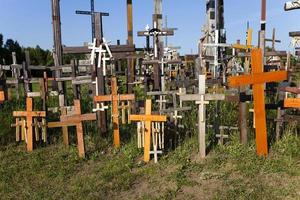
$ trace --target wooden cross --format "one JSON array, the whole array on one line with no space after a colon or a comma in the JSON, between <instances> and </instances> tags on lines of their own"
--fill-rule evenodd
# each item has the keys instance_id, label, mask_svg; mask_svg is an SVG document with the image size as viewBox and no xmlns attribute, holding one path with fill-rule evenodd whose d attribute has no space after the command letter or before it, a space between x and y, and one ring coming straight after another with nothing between
<instances>
[{"instance_id":1,"label":"wooden cross","mask_svg":"<svg viewBox=\"0 0 300 200\"><path fill-rule=\"evenodd\" d=\"M287 79L287 71L263 72L263 55L261 49L252 49L251 54L252 72L250 75L246 75L234 77L229 77L229 87L238 87L248 85L253 85L254 109L255 113L256 135L257 155L268 155L267 137L266 118L265 108L264 89L264 84L270 82L277 82L282 81Z\"/></svg>"},{"instance_id":2,"label":"wooden cross","mask_svg":"<svg viewBox=\"0 0 300 200\"><path fill-rule=\"evenodd\" d=\"M111 102L112 106L113 129L114 141L114 145L117 149L118 148L120 147L120 143L119 124L119 109L118 111L120 101L133 101L136 99L135 98L134 94L118 94L117 81L116 77L112 77L111 80L111 95L102 95L96 96L94 97L94 101L98 103L102 102Z\"/></svg>"},{"instance_id":3,"label":"wooden cross","mask_svg":"<svg viewBox=\"0 0 300 200\"><path fill-rule=\"evenodd\" d=\"M26 117L26 128L27 136L25 136L27 139L27 151L33 151L33 118L40 117L46 117L46 112L44 111L33 111L33 102L32 98L26 98L26 111L14 111L13 114L14 117Z\"/></svg>"},{"instance_id":4,"label":"wooden cross","mask_svg":"<svg viewBox=\"0 0 300 200\"><path fill-rule=\"evenodd\" d=\"M49 122L47 126L49 127L47 128L52 128L65 127L76 126L78 151L79 157L84 158L85 156L85 152L84 139L83 124L81 124L85 121L95 121L96 119L96 115L95 113L83 114L81 113L81 109L80 100L74 100L74 110L71 115L67 113L65 109L63 112L63 116L62 114L59 122ZM64 138L64 140L68 141L68 138Z\"/></svg>"},{"instance_id":5,"label":"wooden cross","mask_svg":"<svg viewBox=\"0 0 300 200\"><path fill-rule=\"evenodd\" d=\"M205 83L205 79L206 79L205 75L199 75L199 85L198 94L188 94L180 95L180 100L183 101L192 101L196 102L197 105L198 103L198 135L199 149L199 153L201 158L205 158L206 156L206 143L205 138L206 130L206 116L205 118L206 113L205 109L205 105L209 104L209 101L216 100L225 100L225 95L223 94L205 94L205 90L206 88Z\"/></svg>"},{"instance_id":6,"label":"wooden cross","mask_svg":"<svg viewBox=\"0 0 300 200\"><path fill-rule=\"evenodd\" d=\"M76 10L76 14L86 15L90 15L91 16L92 32L92 38L93 40L96 36L96 26L95 19L96 13L99 13L99 12L95 12L94 7L94 0L91 0L91 11L82 11ZM100 20L102 21L102 16L109 16L109 13L104 13L100 12L100 16L101 19ZM103 33L102 26L101 28L101 32Z\"/></svg>"},{"instance_id":7,"label":"wooden cross","mask_svg":"<svg viewBox=\"0 0 300 200\"><path fill-rule=\"evenodd\" d=\"M141 121L145 123L145 129L144 148L144 160L145 162L149 162L150 160L150 153L151 135L151 128L152 130L151 123L154 122L165 122L167 121L167 117L164 115L153 115L151 114L152 108L151 109L152 105L151 99L147 99L146 102L145 110L145 114L143 115L130 115L129 119L132 121Z\"/></svg>"}]
</instances>

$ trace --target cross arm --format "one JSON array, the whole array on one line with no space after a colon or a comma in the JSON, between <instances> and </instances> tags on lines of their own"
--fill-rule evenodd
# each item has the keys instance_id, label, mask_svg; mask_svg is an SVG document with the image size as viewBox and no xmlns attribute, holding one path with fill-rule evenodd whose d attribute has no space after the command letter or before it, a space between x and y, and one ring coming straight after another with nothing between
<instances>
[{"instance_id":1,"label":"cross arm","mask_svg":"<svg viewBox=\"0 0 300 200\"><path fill-rule=\"evenodd\" d=\"M112 96L110 95L103 95L99 96L94 96L94 101L97 102L110 102L112 100Z\"/></svg>"},{"instance_id":2,"label":"cross arm","mask_svg":"<svg viewBox=\"0 0 300 200\"><path fill-rule=\"evenodd\" d=\"M83 121L92 121L96 120L96 114L94 113L87 113L89 114L75 115L69 115L71 116L66 115L62 115L60 118L62 122L75 123L79 123Z\"/></svg>"},{"instance_id":3,"label":"cross arm","mask_svg":"<svg viewBox=\"0 0 300 200\"><path fill-rule=\"evenodd\" d=\"M232 87L236 87L245 86L251 84L261 84L271 82L278 82L286 80L288 77L288 72L286 71L277 71L275 72L257 73L258 74L248 75L237 76L233 77L229 77L228 82L229 80L229 86Z\"/></svg>"},{"instance_id":4,"label":"cross arm","mask_svg":"<svg viewBox=\"0 0 300 200\"><path fill-rule=\"evenodd\" d=\"M129 120L134 121L144 121L159 122L165 122L167 121L167 117L162 115L130 115L129 118Z\"/></svg>"},{"instance_id":5,"label":"cross arm","mask_svg":"<svg viewBox=\"0 0 300 200\"><path fill-rule=\"evenodd\" d=\"M35 117L46 117L46 112L44 111L29 111L31 112L27 111L14 111L13 114L14 117L28 117L26 116Z\"/></svg>"},{"instance_id":6,"label":"cross arm","mask_svg":"<svg viewBox=\"0 0 300 200\"><path fill-rule=\"evenodd\" d=\"M181 95L179 96L181 101L199 101L203 100L201 98L201 94L190 94L186 95ZM205 94L205 100L208 101L221 100L225 100L225 95L223 94Z\"/></svg>"},{"instance_id":7,"label":"cross arm","mask_svg":"<svg viewBox=\"0 0 300 200\"><path fill-rule=\"evenodd\" d=\"M300 108L300 98L294 98L296 99L290 98L288 98L284 100L284 107L289 108Z\"/></svg>"}]
</instances>

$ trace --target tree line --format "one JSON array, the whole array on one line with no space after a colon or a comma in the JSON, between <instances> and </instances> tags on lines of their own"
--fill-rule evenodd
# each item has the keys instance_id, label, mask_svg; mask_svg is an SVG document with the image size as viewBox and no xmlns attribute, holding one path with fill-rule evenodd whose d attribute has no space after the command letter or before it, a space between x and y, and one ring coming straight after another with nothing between
<instances>
[{"instance_id":1,"label":"tree line","mask_svg":"<svg viewBox=\"0 0 300 200\"><path fill-rule=\"evenodd\" d=\"M12 52L16 52L17 63L20 64L25 60L25 51L29 51L31 63L33 65L38 65L49 66L53 65L53 58L51 52L52 51L42 49L38 44L35 48L31 47L26 47L26 48L20 45L18 41L11 39L7 39L4 43L4 39L3 34L0 34L0 64L4 65L5 64L10 65L8 64L12 64Z\"/></svg>"}]
</instances>

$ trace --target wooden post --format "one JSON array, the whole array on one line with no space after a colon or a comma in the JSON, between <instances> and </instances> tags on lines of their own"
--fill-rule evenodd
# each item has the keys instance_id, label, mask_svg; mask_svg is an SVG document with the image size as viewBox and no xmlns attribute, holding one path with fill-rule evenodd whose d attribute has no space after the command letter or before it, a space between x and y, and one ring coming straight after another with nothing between
<instances>
[{"instance_id":1,"label":"wooden post","mask_svg":"<svg viewBox=\"0 0 300 200\"><path fill-rule=\"evenodd\" d=\"M54 43L54 48L53 53L54 63L55 67L60 67L63 63L62 41L61 32L61 28L60 7L60 0L51 0L52 6L52 23L53 27ZM60 108L64 107L65 105L65 98L64 94L66 93L65 88L65 86L63 82L59 82L58 84L59 96L59 104ZM67 147L68 145L68 140L65 139L68 138L68 131L67 127L63 127L63 133L64 143ZM55 76L55 77L60 78L61 76L61 72L57 70Z\"/></svg>"},{"instance_id":2,"label":"wooden post","mask_svg":"<svg viewBox=\"0 0 300 200\"><path fill-rule=\"evenodd\" d=\"M113 129L114 141L114 145L117 149L118 148L120 147L120 143L119 124L119 112L118 110L120 101L133 101L135 100L135 96L132 94L123 94L119 95L118 92L117 85L117 81L116 77L112 77L111 80L111 95L102 95L96 96L95 95L94 100L96 103L105 102L111 102L112 106Z\"/></svg>"},{"instance_id":3,"label":"wooden post","mask_svg":"<svg viewBox=\"0 0 300 200\"><path fill-rule=\"evenodd\" d=\"M257 154L261 156L268 154L267 137L266 124L265 105L264 92L264 83L271 82L282 81L287 79L287 71L268 72L264 73L263 70L263 64L262 49L254 49L251 51L252 75L246 75L234 77L229 77L229 87L238 87L248 85L253 85L254 109L255 113L256 135Z\"/></svg>"},{"instance_id":4,"label":"wooden post","mask_svg":"<svg viewBox=\"0 0 300 200\"><path fill-rule=\"evenodd\" d=\"M133 45L133 15L132 0L127 0L127 29L128 35L127 42L129 45ZM132 84L135 80L135 72L134 59L132 58L128 58L130 59L127 59L128 70L127 71L127 83L128 93L130 93L130 95L133 91L133 86Z\"/></svg>"},{"instance_id":5,"label":"wooden post","mask_svg":"<svg viewBox=\"0 0 300 200\"><path fill-rule=\"evenodd\" d=\"M151 114L152 106L151 99L147 99L146 101L145 110L145 115L130 115L129 119L132 121L141 121L145 123L145 129L144 148L144 160L145 162L149 162L150 160L150 155L151 137L151 122L166 122L167 119L166 116L160 115L153 115Z\"/></svg>"},{"instance_id":6,"label":"wooden post","mask_svg":"<svg viewBox=\"0 0 300 200\"><path fill-rule=\"evenodd\" d=\"M75 80L75 79L77 76L79 72L78 65L78 60L74 59L72 59L71 62L72 72L72 76L74 80ZM73 87L74 100L75 99L81 99L81 94L80 85L76 84L73 84L72 88Z\"/></svg>"},{"instance_id":7,"label":"wooden post","mask_svg":"<svg viewBox=\"0 0 300 200\"><path fill-rule=\"evenodd\" d=\"M27 138L26 136L27 142L27 151L33 151L33 118L36 117L46 117L46 112L44 111L33 111L33 105L32 98L26 98L26 111L14 111L13 114L14 117L26 117L26 126Z\"/></svg>"}]
</instances>

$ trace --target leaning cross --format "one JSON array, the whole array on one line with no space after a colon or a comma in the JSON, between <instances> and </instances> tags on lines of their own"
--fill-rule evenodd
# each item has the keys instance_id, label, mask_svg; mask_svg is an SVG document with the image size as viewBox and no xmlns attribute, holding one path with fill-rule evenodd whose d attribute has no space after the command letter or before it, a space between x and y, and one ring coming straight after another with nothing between
<instances>
[{"instance_id":1,"label":"leaning cross","mask_svg":"<svg viewBox=\"0 0 300 200\"><path fill-rule=\"evenodd\" d=\"M263 57L261 49L253 49L251 52L252 74L234 77L229 77L229 87L238 87L248 85L253 85L254 108L256 129L256 135L257 155L267 155L268 153L267 139L266 116L265 109L264 88L264 84L270 82L277 82L282 81L287 79L287 71L263 72L263 60L262 62Z\"/></svg>"},{"instance_id":2,"label":"leaning cross","mask_svg":"<svg viewBox=\"0 0 300 200\"><path fill-rule=\"evenodd\" d=\"M188 94L180 95L180 100L183 101L192 101L196 102L197 105L198 103L198 134L199 150L200 156L201 158L205 158L206 154L206 144L205 140L206 124L205 113L206 113L205 109L205 105L209 104L209 101L218 100L225 100L225 95L223 94L205 94L205 87L206 89L205 83L205 79L206 79L205 75L199 75L199 89L198 94Z\"/></svg>"},{"instance_id":3,"label":"leaning cross","mask_svg":"<svg viewBox=\"0 0 300 200\"><path fill-rule=\"evenodd\" d=\"M136 99L135 98L134 94L121 94L121 95L117 93L117 81L116 77L112 77L111 80L111 95L102 95L96 96L94 97L94 101L98 103L102 102L112 102L112 111L113 125L114 145L117 149L118 148L120 147L120 143L119 124L119 109L118 111L120 101L133 101Z\"/></svg>"},{"instance_id":4,"label":"leaning cross","mask_svg":"<svg viewBox=\"0 0 300 200\"><path fill-rule=\"evenodd\" d=\"M167 121L167 117L164 115L152 115L151 113L152 107L151 109L152 105L151 99L147 99L146 102L145 111L145 115L130 115L129 118L132 121L144 122L145 123L145 127L144 146L144 160L145 162L149 162L150 160L150 154L151 132L152 126L151 128L151 123L154 122L165 122Z\"/></svg>"},{"instance_id":5,"label":"leaning cross","mask_svg":"<svg viewBox=\"0 0 300 200\"><path fill-rule=\"evenodd\" d=\"M81 109L80 100L74 100L74 110L71 114L65 113L60 117L60 121L58 122L49 122L47 126L49 127L47 128L52 128L65 127L76 126L77 135L78 151L79 157L85 158L84 136L83 129L83 124L81 124L85 121L95 121L96 119L96 115L95 113L83 114L81 113Z\"/></svg>"},{"instance_id":6,"label":"leaning cross","mask_svg":"<svg viewBox=\"0 0 300 200\"><path fill-rule=\"evenodd\" d=\"M33 118L36 117L46 117L46 112L44 111L33 111L33 102L32 98L26 98L26 111L14 111L13 114L14 117L26 117L26 129L27 136L25 136L27 141L27 151L33 151Z\"/></svg>"}]
</instances>

